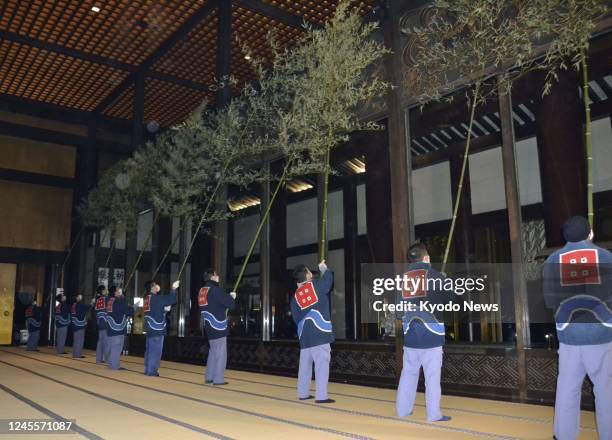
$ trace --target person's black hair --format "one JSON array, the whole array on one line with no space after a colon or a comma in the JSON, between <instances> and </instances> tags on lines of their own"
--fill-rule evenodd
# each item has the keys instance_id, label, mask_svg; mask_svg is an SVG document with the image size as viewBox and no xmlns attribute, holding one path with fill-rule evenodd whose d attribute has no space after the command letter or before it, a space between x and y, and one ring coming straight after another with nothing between
<instances>
[{"instance_id":1,"label":"person's black hair","mask_svg":"<svg viewBox=\"0 0 612 440\"><path fill-rule=\"evenodd\" d=\"M103 284L99 284L96 289L96 293L97 295L101 295L106 288L107 287Z\"/></svg>"},{"instance_id":2,"label":"person's black hair","mask_svg":"<svg viewBox=\"0 0 612 440\"><path fill-rule=\"evenodd\" d=\"M586 218L581 216L574 216L569 219L564 223L563 228L563 234L566 241L571 242L579 242L585 240L589 237L591 230L590 224Z\"/></svg>"},{"instance_id":3,"label":"person's black hair","mask_svg":"<svg viewBox=\"0 0 612 440\"><path fill-rule=\"evenodd\" d=\"M112 285L109 289L109 294L114 295L114 294L118 288L119 287Z\"/></svg>"},{"instance_id":4,"label":"person's black hair","mask_svg":"<svg viewBox=\"0 0 612 440\"><path fill-rule=\"evenodd\" d=\"M145 290L145 294L147 294L151 292L151 290L152 286L156 283L152 280L150 280L146 282L144 286Z\"/></svg>"},{"instance_id":5,"label":"person's black hair","mask_svg":"<svg viewBox=\"0 0 612 440\"><path fill-rule=\"evenodd\" d=\"M61 294L57 294L56 297L56 301L60 301L60 303L63 295Z\"/></svg>"},{"instance_id":6,"label":"person's black hair","mask_svg":"<svg viewBox=\"0 0 612 440\"><path fill-rule=\"evenodd\" d=\"M301 283L306 281L306 276L309 270L306 265L302 264L299 264L294 268L293 273L293 277L296 282L297 283Z\"/></svg>"},{"instance_id":7,"label":"person's black hair","mask_svg":"<svg viewBox=\"0 0 612 440\"><path fill-rule=\"evenodd\" d=\"M207 268L203 273L203 279L205 282L210 280L215 274L215 270L212 268Z\"/></svg>"},{"instance_id":8,"label":"person's black hair","mask_svg":"<svg viewBox=\"0 0 612 440\"><path fill-rule=\"evenodd\" d=\"M418 242L411 245L408 250L408 260L410 263L421 262L428 254L427 247L422 242Z\"/></svg>"}]
</instances>

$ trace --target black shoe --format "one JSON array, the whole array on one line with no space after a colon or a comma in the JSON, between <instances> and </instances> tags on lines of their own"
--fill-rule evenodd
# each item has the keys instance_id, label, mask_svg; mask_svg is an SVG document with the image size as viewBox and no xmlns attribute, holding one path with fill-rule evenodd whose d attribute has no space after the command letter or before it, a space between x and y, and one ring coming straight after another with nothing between
<instances>
[{"instance_id":1,"label":"black shoe","mask_svg":"<svg viewBox=\"0 0 612 440\"><path fill-rule=\"evenodd\" d=\"M307 400L314 399L314 396L310 395L307 397L299 397L298 399L301 401Z\"/></svg>"},{"instance_id":2,"label":"black shoe","mask_svg":"<svg viewBox=\"0 0 612 440\"><path fill-rule=\"evenodd\" d=\"M335 400L333 399L328 399L330 398L323 400L315 400L315 403L324 404L331 403L335 403Z\"/></svg>"},{"instance_id":3,"label":"black shoe","mask_svg":"<svg viewBox=\"0 0 612 440\"><path fill-rule=\"evenodd\" d=\"M87 357L82 355L80 356L78 357L80 358L85 358Z\"/></svg>"},{"instance_id":4,"label":"black shoe","mask_svg":"<svg viewBox=\"0 0 612 440\"><path fill-rule=\"evenodd\" d=\"M228 385L228 382L224 382L220 383L213 383L213 385L217 386Z\"/></svg>"},{"instance_id":5,"label":"black shoe","mask_svg":"<svg viewBox=\"0 0 612 440\"><path fill-rule=\"evenodd\" d=\"M452 417L443 415L440 419L433 421L436 422L444 422L449 421L453 418Z\"/></svg>"},{"instance_id":6,"label":"black shoe","mask_svg":"<svg viewBox=\"0 0 612 440\"><path fill-rule=\"evenodd\" d=\"M213 384L213 381L211 380L207 380L206 379L205 384Z\"/></svg>"}]
</instances>

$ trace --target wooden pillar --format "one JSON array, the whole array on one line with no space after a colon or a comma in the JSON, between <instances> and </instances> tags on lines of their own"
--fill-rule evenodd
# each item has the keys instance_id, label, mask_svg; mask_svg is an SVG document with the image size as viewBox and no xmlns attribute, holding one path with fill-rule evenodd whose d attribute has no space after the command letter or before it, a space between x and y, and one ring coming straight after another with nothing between
<instances>
[{"instance_id":1,"label":"wooden pillar","mask_svg":"<svg viewBox=\"0 0 612 440\"><path fill-rule=\"evenodd\" d=\"M559 72L559 80L551 89L550 94L543 97L536 110L537 138L541 176L543 203L546 207L544 214L547 247L563 246L564 242L562 235L562 226L567 219L575 215L587 215L587 196L584 136L582 127L583 117L581 103L578 92L579 84L577 74L573 69Z\"/></svg>"},{"instance_id":2,"label":"wooden pillar","mask_svg":"<svg viewBox=\"0 0 612 440\"><path fill-rule=\"evenodd\" d=\"M407 146L407 128L405 111L402 107L402 100L404 87L402 67L402 35L400 27L400 22L402 15L401 7L406 7L406 3L398 0L389 0L383 26L385 43L393 52L387 56L386 63L387 75L390 81L395 87L388 92L387 97L389 144L389 166L390 186L392 202L391 206L393 254L393 261L399 265L406 261L407 249L414 236L414 226L409 209L411 174L411 159L410 150ZM401 320L396 318L395 332L396 336L396 374L398 378L401 371L403 346Z\"/></svg>"},{"instance_id":3,"label":"wooden pillar","mask_svg":"<svg viewBox=\"0 0 612 440\"><path fill-rule=\"evenodd\" d=\"M133 109L132 132L132 151L138 148L142 142L143 135L142 130L144 115L144 104L145 82L145 75L140 71L136 76L134 85L135 89L134 92Z\"/></svg>"},{"instance_id":4,"label":"wooden pillar","mask_svg":"<svg viewBox=\"0 0 612 440\"><path fill-rule=\"evenodd\" d=\"M360 305L358 299L358 270L359 272L357 237L358 237L357 212L357 195L355 178L349 177L344 179L343 192L344 216L344 251L345 273L345 299L346 331L347 339L358 339L359 325Z\"/></svg>"},{"instance_id":5,"label":"wooden pillar","mask_svg":"<svg viewBox=\"0 0 612 440\"><path fill-rule=\"evenodd\" d=\"M88 124L88 137L86 143L77 147L77 157L75 171L75 175L77 183L73 196L73 213L71 231L72 242L83 226L80 220L76 209L87 194L96 184L97 174L96 126L95 117L92 117ZM85 285L85 280L89 268L87 255L89 232L84 230L81 234L70 259L65 270L64 287L73 291Z\"/></svg>"},{"instance_id":6,"label":"wooden pillar","mask_svg":"<svg viewBox=\"0 0 612 440\"><path fill-rule=\"evenodd\" d=\"M217 64L216 69L217 77L220 81L224 81L230 74L231 46L231 35L232 1L230 0L219 1L218 12L217 57ZM213 252L214 267L218 272L222 281L225 283L227 274L227 260L228 256L226 240L227 236L227 221L216 221L213 228L214 233ZM230 96L230 91L229 87L222 87L217 92L217 108L222 108L229 102ZM217 199L218 200L217 209L226 209L227 192L227 188L223 188Z\"/></svg>"},{"instance_id":7,"label":"wooden pillar","mask_svg":"<svg viewBox=\"0 0 612 440\"><path fill-rule=\"evenodd\" d=\"M499 108L502 136L502 156L504 175L504 184L508 215L511 254L513 266L512 270L514 297L515 318L517 339L518 373L519 377L519 398L521 402L525 402L527 397L527 376L526 355L525 351L530 345L529 312L527 290L524 268L524 259L522 245L522 223L519 184L516 157L512 110L512 98L510 93L505 93L500 77L498 81Z\"/></svg>"}]
</instances>

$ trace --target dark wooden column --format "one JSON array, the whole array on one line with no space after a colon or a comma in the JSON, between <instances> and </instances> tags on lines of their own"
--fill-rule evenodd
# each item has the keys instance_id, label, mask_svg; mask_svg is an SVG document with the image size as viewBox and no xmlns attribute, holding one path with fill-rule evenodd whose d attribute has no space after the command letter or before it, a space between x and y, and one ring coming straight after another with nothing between
<instances>
[{"instance_id":1,"label":"dark wooden column","mask_svg":"<svg viewBox=\"0 0 612 440\"><path fill-rule=\"evenodd\" d=\"M135 150L141 145L143 136L142 127L143 127L144 111L145 77L143 73L138 73L136 77L134 85L135 89L134 92L132 130L132 149Z\"/></svg>"},{"instance_id":2,"label":"dark wooden column","mask_svg":"<svg viewBox=\"0 0 612 440\"><path fill-rule=\"evenodd\" d=\"M230 75L231 45L232 0L219 1L218 12L217 60L216 73L219 81L223 81ZM227 274L227 246L226 242L227 232L227 221L217 221L214 225L213 259L215 268L219 273L221 281L225 282ZM229 102L230 96L230 91L229 87L222 87L217 92L217 107L222 108ZM227 188L224 188L218 198L219 202L217 206L218 209L225 209L227 194Z\"/></svg>"},{"instance_id":3,"label":"dark wooden column","mask_svg":"<svg viewBox=\"0 0 612 440\"><path fill-rule=\"evenodd\" d=\"M83 225L79 218L76 208L87 194L89 190L95 186L97 177L97 163L98 157L96 147L96 124L95 117L91 117L88 123L88 135L87 142L77 146L77 151L75 173L77 184L73 194L73 212L71 230L71 244L76 238ZM83 286L88 290L85 284L85 279L87 275L88 267L87 251L88 247L89 231L84 230L80 235L79 241L75 246L74 253L70 258L65 269L65 278L63 287L71 289L73 291ZM88 292L81 292L84 294L90 293Z\"/></svg>"},{"instance_id":4,"label":"dark wooden column","mask_svg":"<svg viewBox=\"0 0 612 440\"><path fill-rule=\"evenodd\" d=\"M572 69L559 72L559 83L554 84L549 95L543 97L536 110L537 138L541 176L543 203L546 207L544 213L547 247L561 246L564 242L562 235L562 224L570 217L576 215L586 215L586 196L587 192L586 181L585 150L582 127L583 117L581 103L578 92L579 87L577 73Z\"/></svg>"},{"instance_id":5,"label":"dark wooden column","mask_svg":"<svg viewBox=\"0 0 612 440\"><path fill-rule=\"evenodd\" d=\"M524 268L524 259L522 245L522 223L519 184L516 157L511 94L505 92L500 78L499 85L499 107L502 135L502 157L504 173L504 184L508 215L511 255L513 265L512 269L516 331L517 337L518 371L519 381L519 398L521 402L525 402L527 397L526 349L530 344L529 314L527 290Z\"/></svg>"},{"instance_id":6,"label":"dark wooden column","mask_svg":"<svg viewBox=\"0 0 612 440\"><path fill-rule=\"evenodd\" d=\"M359 328L358 321L360 306L358 299L358 273L359 269L357 240L358 232L357 196L355 179L351 177L344 179L343 190L344 220L344 251L345 273L345 297L346 333L347 339L358 339Z\"/></svg>"},{"instance_id":7,"label":"dark wooden column","mask_svg":"<svg viewBox=\"0 0 612 440\"><path fill-rule=\"evenodd\" d=\"M139 72L136 76L134 84L133 117L132 122L132 150L136 150L142 143L142 129L144 114L145 73ZM125 282L133 269L134 273L129 284L124 286L124 293L129 304L133 304L133 296L141 294L137 290L136 280L138 268L133 268L137 258L137 231L131 231L126 234L126 253Z\"/></svg>"},{"instance_id":8,"label":"dark wooden column","mask_svg":"<svg viewBox=\"0 0 612 440\"><path fill-rule=\"evenodd\" d=\"M398 264L404 263L406 259L407 249L414 236L414 227L409 210L411 175L411 161L410 150L407 146L407 127L405 114L402 104L404 85L403 81L402 62L403 45L400 24L403 9L408 2L401 2L397 0L389 0L383 26L385 44L393 50L386 60L387 75L390 81L395 87L389 91L387 97L389 144L389 169L391 198L393 202L391 206L391 219L393 261ZM403 347L401 327L401 321L396 319L396 373L398 377L401 370L401 354ZM368 220L368 225L372 225Z\"/></svg>"}]
</instances>

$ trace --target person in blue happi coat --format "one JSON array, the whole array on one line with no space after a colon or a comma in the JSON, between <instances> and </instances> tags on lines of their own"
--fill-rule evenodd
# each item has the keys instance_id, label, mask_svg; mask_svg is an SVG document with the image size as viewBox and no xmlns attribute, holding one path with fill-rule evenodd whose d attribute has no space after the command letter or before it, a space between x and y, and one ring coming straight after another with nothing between
<instances>
[{"instance_id":1,"label":"person in blue happi coat","mask_svg":"<svg viewBox=\"0 0 612 440\"><path fill-rule=\"evenodd\" d=\"M55 320L56 334L56 354L65 354L64 351L68 328L71 321L70 312L70 308L66 301L66 296L62 293L56 296L56 303L54 316Z\"/></svg>"},{"instance_id":2,"label":"person in blue happi coat","mask_svg":"<svg viewBox=\"0 0 612 440\"><path fill-rule=\"evenodd\" d=\"M31 305L25 309L26 324L28 332L27 351L39 351L38 346L40 335L40 331L42 320L44 314L45 306L39 307L35 298Z\"/></svg>"},{"instance_id":3,"label":"person in blue happi coat","mask_svg":"<svg viewBox=\"0 0 612 440\"><path fill-rule=\"evenodd\" d=\"M443 312L429 312L419 308L421 301L427 301L431 304L438 304L446 302L452 294L441 290L442 282L428 282L427 280L444 280L444 276L431 267L429 254L425 245L421 243L415 243L408 249L408 257L409 263L408 270L404 277L408 282L406 288L402 293L402 299L415 305L415 309L406 311L402 319L403 335L403 366L398 387L396 401L396 410L399 417L411 415L413 411L421 367L424 373L427 420L431 422L449 421L452 417L443 415L440 410L441 390L441 372L443 357L443 347L445 343L445 330L443 318ZM428 289L429 284L432 288Z\"/></svg>"},{"instance_id":4,"label":"person in blue happi coat","mask_svg":"<svg viewBox=\"0 0 612 440\"><path fill-rule=\"evenodd\" d=\"M91 306L82 302L83 298L81 294L76 295L76 300L71 307L71 320L73 335L73 358L85 358L82 354L83 344L84 346L85 331L88 322L87 315L89 313Z\"/></svg>"},{"instance_id":5,"label":"person in blue happi coat","mask_svg":"<svg viewBox=\"0 0 612 440\"><path fill-rule=\"evenodd\" d=\"M198 304L205 334L206 334L209 342L209 349L205 374L205 383L216 385L226 385L224 376L227 360L227 337L229 333L229 328L227 314L229 310L234 310L236 294L235 292L226 293L219 285L219 276L214 269L207 269L203 275L205 283L198 293Z\"/></svg>"},{"instance_id":6,"label":"person in blue happi coat","mask_svg":"<svg viewBox=\"0 0 612 440\"><path fill-rule=\"evenodd\" d=\"M177 290L179 287L179 281L175 281L172 285L172 292L167 295L159 295L160 286L153 281L148 281L145 285L145 290L146 294L143 307L144 311L144 327L146 335L146 348L144 358L144 374L148 376L159 376L158 371L162 355L164 338L167 332L166 314L177 301Z\"/></svg>"},{"instance_id":7,"label":"person in blue happi coat","mask_svg":"<svg viewBox=\"0 0 612 440\"><path fill-rule=\"evenodd\" d=\"M331 344L335 339L332 326L330 307L330 294L333 284L333 275L326 266L325 261L321 261L318 266L321 276L315 280L311 271L303 263L295 267L293 275L297 288L290 301L292 317L296 325L300 346L300 356L298 378L297 396L300 401L314 398L309 393L312 376L312 367L314 362L316 388L315 403L331 403L336 402L328 397L328 390L329 368L331 357Z\"/></svg>"},{"instance_id":8,"label":"person in blue happi coat","mask_svg":"<svg viewBox=\"0 0 612 440\"><path fill-rule=\"evenodd\" d=\"M106 307L107 317L108 357L108 367L115 370L120 370L120 357L123 349L125 337L127 330L128 317L134 316L134 308L128 305L124 296L121 288L113 287L109 290L113 292L113 296L108 298Z\"/></svg>"},{"instance_id":9,"label":"person in blue happi coat","mask_svg":"<svg viewBox=\"0 0 612 440\"><path fill-rule=\"evenodd\" d=\"M107 314L106 310L108 295L108 290L105 285L99 285L96 290L96 296L94 299L93 304L98 333L98 337L96 347L96 363L102 363L108 360L107 322L106 318Z\"/></svg>"},{"instance_id":10,"label":"person in blue happi coat","mask_svg":"<svg viewBox=\"0 0 612 440\"><path fill-rule=\"evenodd\" d=\"M543 267L543 291L546 305L554 311L556 328L559 342L559 364L555 404L554 433L557 440L573 440L578 437L580 428L580 410L582 385L586 374L591 379L593 386L598 434L600 439L612 439L612 253L593 244L593 232L586 218L577 216L566 221L563 228L566 245L549 256Z\"/></svg>"}]
</instances>

